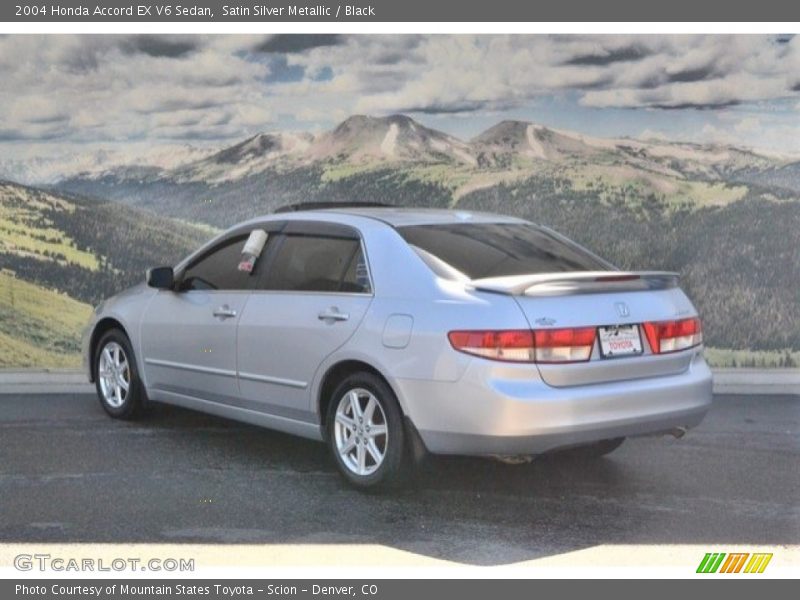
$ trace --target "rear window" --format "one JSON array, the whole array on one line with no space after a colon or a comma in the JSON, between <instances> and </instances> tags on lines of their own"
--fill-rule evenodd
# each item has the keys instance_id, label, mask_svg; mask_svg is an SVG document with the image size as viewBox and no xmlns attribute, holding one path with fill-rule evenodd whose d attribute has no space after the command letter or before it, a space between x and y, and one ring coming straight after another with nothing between
<instances>
[{"instance_id":1,"label":"rear window","mask_svg":"<svg viewBox=\"0 0 800 600\"><path fill-rule=\"evenodd\" d=\"M613 267L566 239L531 224L517 223L459 223L410 226L398 228L399 233L410 245L431 255L472 279L504 276L558 272L608 270Z\"/></svg>"}]
</instances>

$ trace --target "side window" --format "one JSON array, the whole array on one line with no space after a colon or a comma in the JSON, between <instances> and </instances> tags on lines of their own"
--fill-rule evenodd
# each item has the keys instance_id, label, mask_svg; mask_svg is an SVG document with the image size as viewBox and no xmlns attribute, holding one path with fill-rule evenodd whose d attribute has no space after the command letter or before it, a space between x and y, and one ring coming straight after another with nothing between
<instances>
[{"instance_id":1,"label":"side window","mask_svg":"<svg viewBox=\"0 0 800 600\"><path fill-rule=\"evenodd\" d=\"M239 265L242 260L242 253L247 237L241 237L233 240L229 243L215 250L201 259L186 270L182 279L181 290L239 290L248 289L248 283L251 273L238 269Z\"/></svg>"},{"instance_id":2,"label":"side window","mask_svg":"<svg viewBox=\"0 0 800 600\"><path fill-rule=\"evenodd\" d=\"M277 290L368 293L370 290L367 266L358 240L352 239L305 235L288 235L283 241L271 266L264 285L266 290Z\"/></svg>"},{"instance_id":3,"label":"side window","mask_svg":"<svg viewBox=\"0 0 800 600\"><path fill-rule=\"evenodd\" d=\"M360 244L359 244L347 270L343 278L341 290L345 292L366 293L371 293L369 273L365 258Z\"/></svg>"}]
</instances>

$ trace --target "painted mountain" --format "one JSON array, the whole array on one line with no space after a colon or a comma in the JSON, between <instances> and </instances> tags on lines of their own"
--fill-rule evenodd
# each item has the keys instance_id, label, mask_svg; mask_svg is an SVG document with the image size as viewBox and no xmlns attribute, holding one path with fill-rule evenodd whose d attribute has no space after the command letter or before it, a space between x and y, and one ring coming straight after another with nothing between
<instances>
[{"instance_id":1,"label":"painted mountain","mask_svg":"<svg viewBox=\"0 0 800 600\"><path fill-rule=\"evenodd\" d=\"M16 279L86 302L94 302L112 289L140 279L145 263L170 261L214 228L220 228L287 204L310 201L375 201L398 205L446 207L495 211L521 216L556 228L625 268L655 268L681 271L684 285L702 312L708 344L721 349L712 357L727 364L792 365L800 356L800 162L738 147L630 139L601 139L521 121L504 121L465 142L401 115L384 117L352 116L330 131L318 133L265 132L214 152L191 152L183 162L160 165L157 160L127 164L98 162L82 172L69 168L43 191L8 185L0 190L0 200L14 194L39 195L77 208L82 232L66 246L88 245L98 264L83 265L68 253L54 261L40 253L21 266L22 246L0 245L0 259L16 271ZM54 220L52 207L18 199L42 223L53 221L60 231L71 232L64 213ZM141 223L145 231L115 225L116 247L100 245L113 218ZM121 258L138 234L147 236L149 251ZM79 279L65 273L78 268L95 273L80 290L73 289Z\"/></svg>"},{"instance_id":2,"label":"painted mountain","mask_svg":"<svg viewBox=\"0 0 800 600\"><path fill-rule=\"evenodd\" d=\"M788 198L800 193L800 163L735 147L626 139L601 139L518 121L504 121L466 142L429 128L404 115L384 117L352 116L331 131L316 135L277 132L260 134L200 159L167 169L152 165L127 165L67 175L55 184L58 189L144 207L158 213L222 226L290 202L329 200L383 200L397 204L454 206L471 193L500 185L513 186L537 177L568 184L572 189L604 202L620 197L634 202L651 196L670 205L719 206L744 198L752 189L768 188L775 197Z\"/></svg>"}]
</instances>

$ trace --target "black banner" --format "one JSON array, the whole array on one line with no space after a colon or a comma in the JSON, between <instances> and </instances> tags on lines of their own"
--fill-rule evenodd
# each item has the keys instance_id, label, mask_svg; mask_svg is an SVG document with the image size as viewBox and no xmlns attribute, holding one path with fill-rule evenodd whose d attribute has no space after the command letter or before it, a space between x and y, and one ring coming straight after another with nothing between
<instances>
[{"instance_id":1,"label":"black banner","mask_svg":"<svg viewBox=\"0 0 800 600\"><path fill-rule=\"evenodd\" d=\"M730 2L723 3L676 0L669 2L643 2L639 0L562 0L558 2L526 2L518 0L493 0L489 2L470 0L432 2L428 0L353 0L349 2L318 0L302 3L280 0L193 0L170 3L164 0L13 0L0 4L0 21L7 22L476 22L786 22L800 20L798 4L779 0L762 0L758 3Z\"/></svg>"}]
</instances>

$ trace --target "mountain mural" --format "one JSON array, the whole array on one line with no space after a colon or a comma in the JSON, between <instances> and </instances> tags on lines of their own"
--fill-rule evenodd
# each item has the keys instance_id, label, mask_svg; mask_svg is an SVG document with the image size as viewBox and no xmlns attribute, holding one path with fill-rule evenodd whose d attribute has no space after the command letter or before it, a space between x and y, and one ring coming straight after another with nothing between
<instances>
[{"instance_id":1,"label":"mountain mural","mask_svg":"<svg viewBox=\"0 0 800 600\"><path fill-rule=\"evenodd\" d=\"M169 168L133 165L89 171L66 176L56 183L54 189L119 201L169 216L223 226L291 202L337 200L384 201L388 203L455 207L472 192L499 186L525 185L528 180L566 181L576 191L605 203L619 199L635 203L651 196L672 206L689 205L696 207L728 204L753 193L779 199L793 199L800 191L800 164L787 157L771 156L743 148L647 140L596 138L519 121L503 121L466 142L423 125L404 115L384 117L352 116L330 131L317 134L274 132L261 134L193 161Z\"/></svg>"},{"instance_id":2,"label":"mountain mural","mask_svg":"<svg viewBox=\"0 0 800 600\"><path fill-rule=\"evenodd\" d=\"M407 206L445 207L503 212L549 225L600 253L622 268L674 269L682 273L684 286L698 305L705 323L707 342L725 353L759 351L774 365L794 365L800 348L800 163L794 159L732 146L618 138L598 138L521 121L503 121L469 140L461 140L400 114L384 117L352 116L329 131L317 133L265 132L214 151L187 151L185 160L133 162L128 164L93 162L91 170L64 169L64 176L41 182L40 188L0 183L0 226L6 227L0 250L0 265L18 281L88 304L139 279L146 265L173 261L215 230L293 202L365 201ZM0 331L1 345L21 334Z\"/></svg>"},{"instance_id":3,"label":"mountain mural","mask_svg":"<svg viewBox=\"0 0 800 600\"><path fill-rule=\"evenodd\" d=\"M146 267L173 263L210 236L211 230L160 218L146 212L118 204L55 193L0 180L0 366L75 366L79 363L80 334L89 317L91 307L101 299L143 279Z\"/></svg>"}]
</instances>

